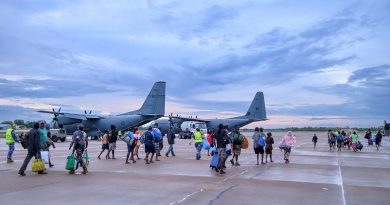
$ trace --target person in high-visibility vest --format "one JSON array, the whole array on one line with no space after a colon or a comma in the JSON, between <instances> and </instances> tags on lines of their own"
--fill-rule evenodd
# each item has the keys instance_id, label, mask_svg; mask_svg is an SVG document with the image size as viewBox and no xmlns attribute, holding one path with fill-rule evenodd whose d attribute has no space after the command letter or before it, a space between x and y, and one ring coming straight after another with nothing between
<instances>
[{"instance_id":1,"label":"person in high-visibility vest","mask_svg":"<svg viewBox=\"0 0 390 205\"><path fill-rule=\"evenodd\" d=\"M196 128L196 132L194 134L194 139L196 151L196 160L200 160L201 156L201 152L203 145L203 138L202 133L201 133L199 128Z\"/></svg>"},{"instance_id":2,"label":"person in high-visibility vest","mask_svg":"<svg viewBox=\"0 0 390 205\"><path fill-rule=\"evenodd\" d=\"M11 163L13 162L12 157L13 153L15 149L15 142L18 141L14 129L15 129L15 125L14 124L10 127L12 128L7 129L6 134L6 143L9 147L7 158L7 163Z\"/></svg>"}]
</instances>

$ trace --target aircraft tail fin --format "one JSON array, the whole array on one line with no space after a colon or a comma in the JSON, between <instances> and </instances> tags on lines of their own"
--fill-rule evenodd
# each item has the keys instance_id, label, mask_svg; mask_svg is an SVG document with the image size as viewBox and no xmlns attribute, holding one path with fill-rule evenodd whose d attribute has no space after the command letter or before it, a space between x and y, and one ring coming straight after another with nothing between
<instances>
[{"instance_id":1,"label":"aircraft tail fin","mask_svg":"<svg viewBox=\"0 0 390 205\"><path fill-rule=\"evenodd\" d=\"M242 119L261 120L265 120L267 119L266 112L264 96L263 92L257 92L246 114L246 115L238 117L236 118L238 119Z\"/></svg>"},{"instance_id":2,"label":"aircraft tail fin","mask_svg":"<svg viewBox=\"0 0 390 205\"><path fill-rule=\"evenodd\" d=\"M165 113L165 100L166 86L166 82L161 82L161 81L155 83L150 91L141 108L138 110L139 114L148 115L164 115Z\"/></svg>"},{"instance_id":3,"label":"aircraft tail fin","mask_svg":"<svg viewBox=\"0 0 390 205\"><path fill-rule=\"evenodd\" d=\"M150 91L143 104L141 108L137 110L121 114L119 115L125 115L136 114L145 115L156 116L161 115L162 117L165 113L165 100L166 86L166 82L162 82L160 81L155 83Z\"/></svg>"}]
</instances>

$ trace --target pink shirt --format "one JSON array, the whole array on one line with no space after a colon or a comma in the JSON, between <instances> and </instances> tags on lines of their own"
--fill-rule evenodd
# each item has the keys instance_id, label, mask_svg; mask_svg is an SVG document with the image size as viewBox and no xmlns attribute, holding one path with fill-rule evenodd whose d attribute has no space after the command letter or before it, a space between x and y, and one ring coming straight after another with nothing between
<instances>
[{"instance_id":1,"label":"pink shirt","mask_svg":"<svg viewBox=\"0 0 390 205\"><path fill-rule=\"evenodd\" d=\"M282 139L279 144L279 146L284 145L292 146L292 145L296 143L296 139L295 136L293 136L285 135Z\"/></svg>"}]
</instances>

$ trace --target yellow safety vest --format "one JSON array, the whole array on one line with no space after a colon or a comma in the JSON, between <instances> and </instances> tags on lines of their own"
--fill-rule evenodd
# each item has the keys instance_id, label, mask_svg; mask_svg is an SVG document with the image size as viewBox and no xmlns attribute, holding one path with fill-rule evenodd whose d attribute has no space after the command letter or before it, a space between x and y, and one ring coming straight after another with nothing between
<instances>
[{"instance_id":1,"label":"yellow safety vest","mask_svg":"<svg viewBox=\"0 0 390 205\"><path fill-rule=\"evenodd\" d=\"M9 128L6 132L6 144L10 144L15 142L14 137L13 139L12 133L13 129L11 128Z\"/></svg>"},{"instance_id":2,"label":"yellow safety vest","mask_svg":"<svg viewBox=\"0 0 390 205\"><path fill-rule=\"evenodd\" d=\"M196 143L204 141L202 139L202 134L199 132L195 132L194 137L195 138L194 141Z\"/></svg>"},{"instance_id":3,"label":"yellow safety vest","mask_svg":"<svg viewBox=\"0 0 390 205\"><path fill-rule=\"evenodd\" d=\"M119 137L120 136L122 136L122 131L120 129L118 132Z\"/></svg>"}]
</instances>

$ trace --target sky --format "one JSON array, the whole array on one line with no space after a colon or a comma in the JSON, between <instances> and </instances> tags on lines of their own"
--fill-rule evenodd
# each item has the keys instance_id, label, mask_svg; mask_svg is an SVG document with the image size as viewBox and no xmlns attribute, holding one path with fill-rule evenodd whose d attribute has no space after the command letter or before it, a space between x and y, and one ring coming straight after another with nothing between
<instances>
[{"instance_id":1,"label":"sky","mask_svg":"<svg viewBox=\"0 0 390 205\"><path fill-rule=\"evenodd\" d=\"M256 92L264 92L268 121L253 123L247 127L261 126L270 128L287 127L322 126L376 127L383 125L383 120L390 119L390 1L385 0L366 1L348 0L340 1L302 0L298 1L284 0L203 1L199 0L187 1L92 0L82 1L27 1L3 0L0 4L0 121L17 119L30 120L50 119L52 116L35 112L41 109L48 110L61 108L65 112L83 113L88 110L101 115L119 114L139 108L155 81L167 81L166 113L178 113L183 116L196 115L203 118L227 118L245 114Z\"/></svg>"}]
</instances>

